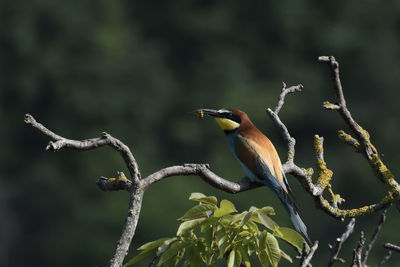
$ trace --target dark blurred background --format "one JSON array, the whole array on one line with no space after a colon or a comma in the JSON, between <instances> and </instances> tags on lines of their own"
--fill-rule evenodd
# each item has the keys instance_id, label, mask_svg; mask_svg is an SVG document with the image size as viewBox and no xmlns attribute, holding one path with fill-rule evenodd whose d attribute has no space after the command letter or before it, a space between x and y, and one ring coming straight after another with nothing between
<instances>
[{"instance_id":1,"label":"dark blurred background","mask_svg":"<svg viewBox=\"0 0 400 267\"><path fill-rule=\"evenodd\" d=\"M289 85L303 83L303 92L288 96L280 115L297 141L296 161L300 166L314 167L312 148L313 134L325 136L325 156L329 167L334 170L333 189L347 200L342 208L354 208L379 201L386 192L374 176L363 157L337 139L337 129L348 129L336 112L322 110L321 103L326 100L334 101L328 66L317 61L319 55L333 55L339 60L347 102L353 115L370 133L385 162L394 174L398 175L399 150L398 135L399 130L400 38L400 1L287 1L206 1L182 0L160 1L99 1L1 0L0 5L0 135L2 140L0 154L0 266L104 266L112 253L127 211L127 192L101 192L94 183L102 175L112 177L118 171L127 171L119 154L107 147L87 152L65 150L55 153L46 152L44 148L49 140L23 124L23 115L28 112L55 132L69 138L78 139L97 137L103 131L107 131L130 146L139 164L143 177L168 165L187 163L208 163L217 174L235 181L245 175L229 151L222 133L212 120L198 120L190 111L199 108L235 107L246 111L258 127L272 139L281 157L286 159L285 144L265 112L266 107L275 107L283 80ZM129 255L135 255L138 245L157 238L175 235L179 223L175 220L194 204L187 200L191 192L200 192L233 201L239 210L270 205L276 208L275 220L282 226L291 226L288 217L276 197L266 187L235 195L220 192L194 177L174 177L155 184L146 192L141 216ZM344 230L346 224L337 221L315 208L312 200L293 177L287 177L302 207L302 217L308 226L311 238L321 243L312 263L320 267L329 257L328 245ZM400 220L398 212L392 208L388 211L388 219L370 257L370 265L376 265L386 252L381 245L385 242L399 243L398 227ZM356 231L344 246L341 256L349 260L363 229L370 238L380 214L357 218ZM387 266L400 265L400 257L394 254ZM284 247L290 255L296 255L290 247ZM288 264L282 261L282 266L297 266Z\"/></svg>"}]
</instances>

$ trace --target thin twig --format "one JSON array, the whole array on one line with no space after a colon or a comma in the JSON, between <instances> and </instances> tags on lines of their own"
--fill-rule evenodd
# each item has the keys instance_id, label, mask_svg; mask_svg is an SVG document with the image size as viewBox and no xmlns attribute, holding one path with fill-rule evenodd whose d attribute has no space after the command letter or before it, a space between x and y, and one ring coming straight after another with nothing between
<instances>
[{"instance_id":1,"label":"thin twig","mask_svg":"<svg viewBox=\"0 0 400 267\"><path fill-rule=\"evenodd\" d=\"M290 93L299 92L303 89L303 85L299 84L295 86L292 86L288 88L286 87L286 83L284 82L282 82L282 90L280 95L279 96L277 105L274 110L274 113L278 114L282 107L284 103L285 96Z\"/></svg>"},{"instance_id":2,"label":"thin twig","mask_svg":"<svg viewBox=\"0 0 400 267\"><path fill-rule=\"evenodd\" d=\"M362 249L363 249L365 242L364 232L362 231L361 230L361 235L357 248L353 250L353 254L352 265L350 266L354 267L353 266L361 267L363 266L361 260Z\"/></svg>"},{"instance_id":3,"label":"thin twig","mask_svg":"<svg viewBox=\"0 0 400 267\"><path fill-rule=\"evenodd\" d=\"M385 243L384 246L384 248L397 252L400 252L400 246L389 243Z\"/></svg>"},{"instance_id":4,"label":"thin twig","mask_svg":"<svg viewBox=\"0 0 400 267\"><path fill-rule=\"evenodd\" d=\"M389 250L387 253L382 259L378 265L378 267L380 267L384 265L390 258L392 255L392 250Z\"/></svg>"},{"instance_id":5,"label":"thin twig","mask_svg":"<svg viewBox=\"0 0 400 267\"><path fill-rule=\"evenodd\" d=\"M303 248L303 252L301 258L300 267L304 267L311 266L310 262L312 258L313 257L315 252L318 248L318 246L319 242L317 241L316 240L308 253L305 253Z\"/></svg>"},{"instance_id":6,"label":"thin twig","mask_svg":"<svg viewBox=\"0 0 400 267\"><path fill-rule=\"evenodd\" d=\"M335 240L335 245L333 248L330 244L331 256L328 261L327 266L328 267L332 266L336 261L344 262L344 260L338 257L338 255L341 249L343 244L353 232L354 231L355 223L356 222L355 218L352 218L346 227L346 229L344 233L340 237Z\"/></svg>"},{"instance_id":7,"label":"thin twig","mask_svg":"<svg viewBox=\"0 0 400 267\"><path fill-rule=\"evenodd\" d=\"M365 265L366 265L367 260L370 252L375 242L382 227L386 219L386 215L387 209L385 209L382 213L379 220L377 225L375 228L374 232L368 245L367 246L363 256L362 264Z\"/></svg>"},{"instance_id":8,"label":"thin twig","mask_svg":"<svg viewBox=\"0 0 400 267\"><path fill-rule=\"evenodd\" d=\"M101 137L83 140L74 140L68 139L56 134L48 129L40 123L36 121L32 115L26 114L24 119L25 123L31 126L36 129L44 135L53 140L47 145L46 150L55 151L62 149L64 147L82 151L95 149L103 146L108 145L118 151L122 155L134 181L134 182L138 182L140 178L140 174L138 166L136 161L132 153L128 147L124 143L117 139L106 133L102 133Z\"/></svg>"}]
</instances>

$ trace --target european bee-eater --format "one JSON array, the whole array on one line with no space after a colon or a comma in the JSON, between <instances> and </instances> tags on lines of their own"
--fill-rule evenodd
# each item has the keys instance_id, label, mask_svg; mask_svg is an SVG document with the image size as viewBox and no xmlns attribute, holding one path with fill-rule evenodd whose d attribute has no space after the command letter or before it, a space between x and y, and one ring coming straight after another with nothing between
<instances>
[{"instance_id":1,"label":"european bee-eater","mask_svg":"<svg viewBox=\"0 0 400 267\"><path fill-rule=\"evenodd\" d=\"M216 121L227 137L228 145L235 157L243 168L248 178L252 181L261 182L270 188L279 198L288 213L293 224L296 230L303 235L310 245L311 241L307 233L307 228L301 219L298 213L298 208L284 172L283 171L281 162L276 150L271 142L250 120L245 112L235 109L231 108L227 109L214 110L210 109L197 109L200 119L207 115L214 117Z\"/></svg>"}]
</instances>

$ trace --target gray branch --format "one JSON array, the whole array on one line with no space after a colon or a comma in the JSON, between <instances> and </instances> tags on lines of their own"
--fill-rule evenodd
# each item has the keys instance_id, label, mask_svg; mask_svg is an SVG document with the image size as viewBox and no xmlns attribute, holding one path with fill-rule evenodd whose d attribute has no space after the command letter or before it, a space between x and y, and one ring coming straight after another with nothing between
<instances>
[{"instance_id":1,"label":"gray branch","mask_svg":"<svg viewBox=\"0 0 400 267\"><path fill-rule=\"evenodd\" d=\"M361 235L357 248L353 250L353 254L352 265L350 266L354 267L352 266L363 267L361 259L362 250L364 246L365 242L364 232L362 231L361 230Z\"/></svg>"},{"instance_id":2,"label":"gray branch","mask_svg":"<svg viewBox=\"0 0 400 267\"><path fill-rule=\"evenodd\" d=\"M335 245L333 248L330 244L329 246L331 251L331 256L326 266L329 267L333 265L336 261L344 262L344 260L338 257L338 256L343 244L353 232L354 231L355 223L356 222L355 218L352 218L346 228L345 232L340 237L335 240Z\"/></svg>"},{"instance_id":3,"label":"gray branch","mask_svg":"<svg viewBox=\"0 0 400 267\"><path fill-rule=\"evenodd\" d=\"M316 240L308 253L305 253L305 249L303 249L303 252L301 258L300 267L307 267L311 266L310 262L312 258L313 257L315 252L318 248L318 246L319 242L317 241Z\"/></svg>"},{"instance_id":4,"label":"gray branch","mask_svg":"<svg viewBox=\"0 0 400 267\"><path fill-rule=\"evenodd\" d=\"M382 259L378 265L378 267L381 267L382 266L391 258L392 254L392 250L389 250L388 252Z\"/></svg>"},{"instance_id":5,"label":"gray branch","mask_svg":"<svg viewBox=\"0 0 400 267\"><path fill-rule=\"evenodd\" d=\"M274 113L278 114L282 107L284 103L285 96L290 93L299 92L303 89L303 85L301 84L295 85L297 86L292 86L288 88L286 87L286 83L284 82L282 82L282 90L280 95L279 96L277 105L274 110Z\"/></svg>"},{"instance_id":6,"label":"gray branch","mask_svg":"<svg viewBox=\"0 0 400 267\"><path fill-rule=\"evenodd\" d=\"M400 246L389 243L385 243L384 246L384 248L397 252L400 252Z\"/></svg>"},{"instance_id":7,"label":"gray branch","mask_svg":"<svg viewBox=\"0 0 400 267\"><path fill-rule=\"evenodd\" d=\"M385 209L382 213L378 222L377 226L376 226L373 234L369 243L366 248L365 252L364 253L362 262L363 266L365 266L370 252L371 251L374 244L383 225L386 219L386 215L387 209Z\"/></svg>"},{"instance_id":8,"label":"gray branch","mask_svg":"<svg viewBox=\"0 0 400 267\"><path fill-rule=\"evenodd\" d=\"M24 119L25 123L36 129L41 133L46 136L53 140L47 145L46 150L55 151L59 150L65 147L81 151L90 150L104 146L108 145L119 152L122 156L128 168L135 183L139 182L140 176L139 169L137 163L130 150L124 143L108 134L103 132L101 136L97 138L82 140L74 140L68 139L56 134L48 129L40 123L35 120L30 114L26 114Z\"/></svg>"},{"instance_id":9,"label":"gray branch","mask_svg":"<svg viewBox=\"0 0 400 267\"><path fill-rule=\"evenodd\" d=\"M180 176L195 175L200 177L206 182L212 186L216 188L224 191L230 193L237 193L241 192L262 186L263 184L249 181L251 180L244 176L239 182L232 182L220 177L210 170L208 164L185 164L183 165L173 166L162 169L150 175L142 180L143 189L147 189L150 185L163 179L173 176Z\"/></svg>"}]
</instances>

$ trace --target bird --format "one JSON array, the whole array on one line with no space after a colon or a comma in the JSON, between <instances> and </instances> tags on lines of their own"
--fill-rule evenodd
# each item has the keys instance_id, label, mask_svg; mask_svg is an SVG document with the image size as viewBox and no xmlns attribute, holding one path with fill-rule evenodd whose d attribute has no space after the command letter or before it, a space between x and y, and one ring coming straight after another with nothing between
<instances>
[{"instance_id":1,"label":"bird","mask_svg":"<svg viewBox=\"0 0 400 267\"><path fill-rule=\"evenodd\" d=\"M209 109L200 109L196 110L198 115L201 119L207 116L214 117L219 126L225 133L230 150L243 168L248 178L253 182L258 182L264 184L276 194L282 203L285 209L288 213L291 221L296 230L303 236L309 245L312 243L307 233L307 228L299 215L299 209L292 191L289 185L278 154L273 144L251 121L246 113L240 110L232 108L224 108L219 110Z\"/></svg>"}]
</instances>

